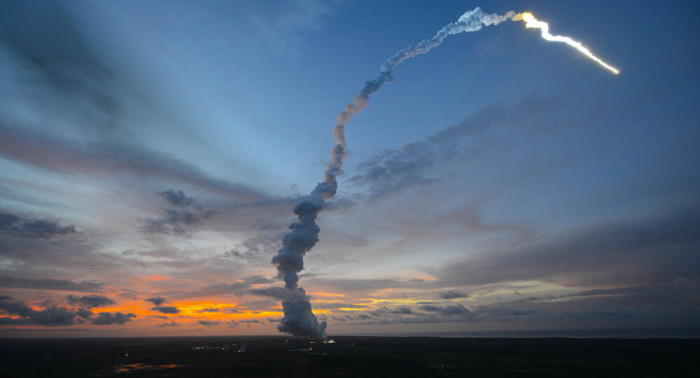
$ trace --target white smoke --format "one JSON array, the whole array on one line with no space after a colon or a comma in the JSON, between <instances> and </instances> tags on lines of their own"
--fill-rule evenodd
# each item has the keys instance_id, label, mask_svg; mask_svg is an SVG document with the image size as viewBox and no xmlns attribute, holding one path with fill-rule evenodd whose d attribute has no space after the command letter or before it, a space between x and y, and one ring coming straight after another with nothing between
<instances>
[{"instance_id":1,"label":"white smoke","mask_svg":"<svg viewBox=\"0 0 700 378\"><path fill-rule=\"evenodd\" d=\"M428 52L442 43L447 36L464 32L479 31L483 26L494 25L516 16L515 12L509 12L503 16L495 14L484 14L479 7L463 14L457 21L449 24L440 30L434 37L422 41L415 45L400 50L382 64L380 71L375 78L366 82L351 104L346 105L345 110L338 115L333 134L337 144L332 151L332 158L325 173L324 178L309 195L302 198L293 209L298 218L298 222L292 223L289 227L291 231L284 236L283 245L271 262L276 265L280 276L285 282L285 287L289 294L282 301L284 316L278 328L281 332L289 333L295 336L320 338L325 337L326 321L319 323L312 311L310 301L303 289L298 287L298 272L304 269L303 260L304 255L315 246L319 239L320 229L316 223L317 214L325 207L325 200L334 197L337 191L337 177L341 174L347 146L345 139L345 126L354 117L369 106L369 97L387 82L393 81L393 69L403 61Z\"/></svg>"}]
</instances>

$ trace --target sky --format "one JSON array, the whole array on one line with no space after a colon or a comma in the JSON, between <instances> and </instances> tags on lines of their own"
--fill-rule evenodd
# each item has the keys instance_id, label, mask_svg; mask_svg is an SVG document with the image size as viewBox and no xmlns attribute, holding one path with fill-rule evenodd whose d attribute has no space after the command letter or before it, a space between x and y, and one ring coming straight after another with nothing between
<instances>
[{"instance_id":1,"label":"sky","mask_svg":"<svg viewBox=\"0 0 700 378\"><path fill-rule=\"evenodd\" d=\"M319 215L320 241L306 256L299 283L309 296L315 316L328 324L327 334L397 334L451 335L497 332L591 335L601 330L657 330L659 335L689 335L700 327L700 115L697 90L700 84L699 3L684 1L418 1L291 0L287 1L0 1L0 337L174 336L276 334L283 312L275 289L284 285L271 261L295 217L292 207L321 181L331 155L336 117L395 52L429 37L478 5L485 13L530 12L550 25L550 32L575 38L622 72L616 76L564 44L547 42L521 22L507 22L448 37L443 44L396 67L393 80L371 96L370 106L346 125L347 155L336 195Z\"/></svg>"}]
</instances>

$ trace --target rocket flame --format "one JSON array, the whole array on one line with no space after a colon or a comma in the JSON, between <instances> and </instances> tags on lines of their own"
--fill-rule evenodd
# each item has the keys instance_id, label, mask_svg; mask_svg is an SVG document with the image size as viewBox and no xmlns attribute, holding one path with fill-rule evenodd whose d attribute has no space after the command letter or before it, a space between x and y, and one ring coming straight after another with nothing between
<instances>
[{"instance_id":1,"label":"rocket flame","mask_svg":"<svg viewBox=\"0 0 700 378\"><path fill-rule=\"evenodd\" d=\"M526 12L517 15L511 19L514 21L524 21L527 28L534 28L541 29L542 33L541 34L545 40L557 42L563 42L573 47L605 68L611 71L615 74L619 74L619 70L611 66L596 56L589 50L580 43L568 37L562 36L554 36L549 33L549 26L547 23L537 20L532 13Z\"/></svg>"}]
</instances>

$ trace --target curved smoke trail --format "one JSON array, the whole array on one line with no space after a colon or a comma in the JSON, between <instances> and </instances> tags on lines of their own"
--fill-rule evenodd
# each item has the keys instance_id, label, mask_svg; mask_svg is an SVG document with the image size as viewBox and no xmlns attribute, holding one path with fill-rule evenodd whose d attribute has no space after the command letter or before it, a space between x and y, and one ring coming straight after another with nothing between
<instances>
[{"instance_id":1,"label":"curved smoke trail","mask_svg":"<svg viewBox=\"0 0 700 378\"><path fill-rule=\"evenodd\" d=\"M289 333L295 336L319 338L325 337L326 321L319 323L313 313L309 298L302 288L298 287L298 272L304 269L303 257L319 240L320 229L316 223L317 214L324 209L325 200L332 198L337 193L337 176L341 174L347 146L345 139L345 126L357 114L369 106L369 97L386 83L392 81L394 68L403 61L428 52L442 43L447 36L464 32L479 31L483 26L494 25L515 17L515 12L509 12L503 16L495 14L489 15L482 12L480 7L463 14L457 21L449 24L440 30L434 37L422 41L416 45L400 50L384 62L375 78L366 82L351 104L346 105L345 110L338 115L333 135L337 144L332 151L332 158L323 179L309 195L302 198L294 208L294 214L298 216L298 221L289 225L290 231L284 237L282 246L271 262L276 265L280 276L284 280L286 291L282 301L284 316L278 327L279 331Z\"/></svg>"}]
</instances>

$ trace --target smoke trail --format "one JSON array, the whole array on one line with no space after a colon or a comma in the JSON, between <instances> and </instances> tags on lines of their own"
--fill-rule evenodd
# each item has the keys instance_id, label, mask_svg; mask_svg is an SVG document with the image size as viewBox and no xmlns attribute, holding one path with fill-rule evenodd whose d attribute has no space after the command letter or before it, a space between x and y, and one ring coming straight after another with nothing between
<instances>
[{"instance_id":1,"label":"smoke trail","mask_svg":"<svg viewBox=\"0 0 700 378\"><path fill-rule=\"evenodd\" d=\"M295 336L320 338L325 336L326 321L319 323L312 311L310 301L303 289L298 287L298 272L304 269L303 257L318 242L320 229L316 223L317 214L325 207L325 200L333 197L337 191L337 176L341 174L347 146L345 139L345 126L356 115L369 106L369 97L386 83L392 81L394 68L403 61L428 52L442 43L447 36L464 32L479 31L483 26L494 25L515 17L515 11L502 16L495 14L489 15L482 12L480 7L463 14L457 21L449 24L440 30L434 37L422 41L416 45L402 49L384 62L375 78L366 82L351 104L346 105L345 110L338 115L333 134L337 145L333 148L331 161L328 166L323 179L309 195L302 198L293 209L298 218L298 222L292 223L289 227L291 231L284 236L282 246L271 262L276 265L280 276L284 280L288 295L282 301L284 317L278 327L279 331L289 333Z\"/></svg>"}]
</instances>

